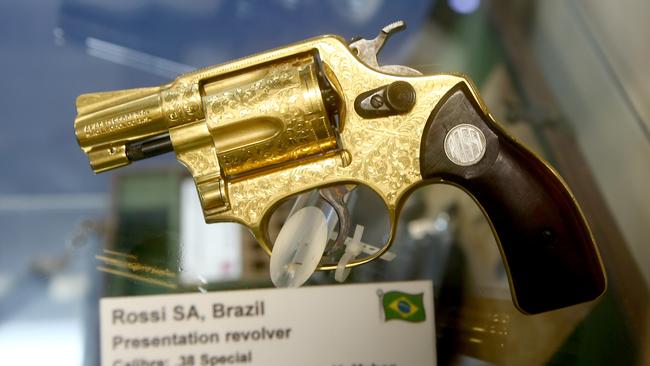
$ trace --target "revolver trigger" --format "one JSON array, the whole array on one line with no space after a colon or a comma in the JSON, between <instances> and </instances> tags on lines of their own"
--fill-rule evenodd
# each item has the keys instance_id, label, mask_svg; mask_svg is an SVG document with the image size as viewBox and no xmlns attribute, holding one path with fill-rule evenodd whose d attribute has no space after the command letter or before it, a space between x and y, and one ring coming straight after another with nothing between
<instances>
[{"instance_id":1,"label":"revolver trigger","mask_svg":"<svg viewBox=\"0 0 650 366\"><path fill-rule=\"evenodd\" d=\"M335 242L327 251L326 255L332 254L344 247L350 227L350 215L345 202L345 197L349 192L353 190L355 186L339 185L319 189L319 193L322 198L333 207L338 219L339 228Z\"/></svg>"}]
</instances>

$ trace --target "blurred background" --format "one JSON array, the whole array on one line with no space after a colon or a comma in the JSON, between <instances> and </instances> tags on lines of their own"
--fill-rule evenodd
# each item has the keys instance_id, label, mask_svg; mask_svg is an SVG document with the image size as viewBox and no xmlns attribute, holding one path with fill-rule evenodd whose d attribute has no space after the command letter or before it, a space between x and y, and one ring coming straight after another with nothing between
<instances>
[{"instance_id":1,"label":"blurred background","mask_svg":"<svg viewBox=\"0 0 650 366\"><path fill-rule=\"evenodd\" d=\"M103 297L270 286L267 257L244 229L235 225L204 225L193 185L183 169L170 154L116 171L94 176L74 137L75 99L80 93L158 85L192 69L219 63L325 33L373 38L384 25L401 18L409 27L388 42L380 57L381 64L405 64L426 73L463 72L473 78L496 119L558 169L574 192L590 222L608 272L609 290L596 302L534 316L522 316L512 304L505 271L488 223L470 197L452 186L430 186L416 191L404 208L390 261L380 260L353 270L350 282L419 279L432 279L435 287L438 364L573 365L650 364L650 190L650 44L649 1L414 0L407 3L384 0L279 0L265 1L77 0L0 2L0 108L3 112L0 134L0 288L0 364L98 365L98 298ZM331 273L317 273L309 284L332 283ZM356 206L355 214L362 217L374 210Z\"/></svg>"}]
</instances>

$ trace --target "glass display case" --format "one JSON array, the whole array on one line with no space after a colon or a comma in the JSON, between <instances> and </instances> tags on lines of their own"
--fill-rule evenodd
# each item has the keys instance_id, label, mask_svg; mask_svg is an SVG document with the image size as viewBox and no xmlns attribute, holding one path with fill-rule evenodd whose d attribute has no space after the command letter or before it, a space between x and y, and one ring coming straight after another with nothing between
<instances>
[{"instance_id":1,"label":"glass display case","mask_svg":"<svg viewBox=\"0 0 650 366\"><path fill-rule=\"evenodd\" d=\"M195 68L213 65L322 34L374 37L382 26L401 18L409 28L390 39L380 56L381 64L402 64L426 73L461 72L473 79L496 120L559 171L581 205L601 253L608 279L607 293L595 301L537 315L523 315L513 305L506 272L491 226L470 195L453 186L438 184L418 188L403 206L390 256L353 268L346 283L361 283L428 279L434 286L436 352L438 365L533 364L574 365L649 364L650 208L650 91L646 70L650 49L644 37L650 30L642 15L650 13L650 5L643 1L615 3L527 1L417 0L408 3L384 1L202 1L187 3L165 1L63 1L48 3L29 1L0 4L5 20L0 26L3 131L0 135L1 167L0 198L0 363L99 365L99 298L273 287L269 274L269 257L245 228L236 224L205 225L191 176L170 154L135 164L119 171L93 175L74 135L75 99L81 93L158 85ZM354 217L372 231L381 232L380 207L363 195L353 207ZM337 284L331 271L318 271L305 286ZM269 230L277 232L280 222L271 222Z\"/></svg>"}]
</instances>

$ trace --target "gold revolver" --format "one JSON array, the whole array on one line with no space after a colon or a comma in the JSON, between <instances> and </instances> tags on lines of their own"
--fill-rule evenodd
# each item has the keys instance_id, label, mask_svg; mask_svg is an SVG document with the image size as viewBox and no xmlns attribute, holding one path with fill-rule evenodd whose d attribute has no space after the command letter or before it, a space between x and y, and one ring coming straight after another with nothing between
<instances>
[{"instance_id":1,"label":"gold revolver","mask_svg":"<svg viewBox=\"0 0 650 366\"><path fill-rule=\"evenodd\" d=\"M346 196L355 186L366 186L382 199L391 224L385 245L375 253L345 263L346 268L367 262L384 254L392 243L401 206L411 191L422 185L442 182L458 186L471 195L484 212L496 237L506 268L515 305L524 313L538 313L595 299L606 290L606 279L600 257L586 220L568 187L551 167L512 138L493 119L469 78L459 74L424 75L408 67L395 65L379 66L376 57L388 36L404 27L403 21L387 25L374 40L360 39L349 43L337 36L321 36L220 65L188 73L163 86L79 95L77 101L76 136L94 171L102 172L172 150L194 178L206 222L237 222L247 226L269 255L274 248L268 230L271 213L287 199L315 190L336 209L339 225L334 247L318 261L318 269L333 269L348 236L349 222L345 208Z\"/></svg>"}]
</instances>

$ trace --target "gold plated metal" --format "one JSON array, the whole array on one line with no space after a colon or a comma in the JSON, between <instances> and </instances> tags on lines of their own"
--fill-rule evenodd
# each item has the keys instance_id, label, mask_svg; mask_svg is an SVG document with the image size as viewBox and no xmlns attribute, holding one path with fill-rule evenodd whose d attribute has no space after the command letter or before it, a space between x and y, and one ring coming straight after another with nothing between
<instances>
[{"instance_id":1,"label":"gold plated metal","mask_svg":"<svg viewBox=\"0 0 650 366\"><path fill-rule=\"evenodd\" d=\"M361 184L373 190L384 203L390 223L387 242L378 252L349 262L346 267L363 264L383 255L392 244L399 212L409 193L420 185L443 181L466 189L488 217L484 202L501 226L501 234L496 234L494 222L487 217L502 252L515 303L524 312L537 313L593 299L603 293L606 283L602 263L589 228L571 192L556 172L535 154L529 152L495 122L471 81L461 74L420 75L418 71L399 65L379 66L375 56L387 38L405 25L398 21L384 28L376 38L348 43L338 36L321 36L234 61L184 74L168 84L157 87L81 95L77 100L76 137L96 173L127 165L132 161L172 150L194 178L206 222L237 222L247 226L267 253L272 253L268 229L273 211L290 197L321 187ZM556 264L556 280L549 284L542 269L530 274L524 261L534 266L540 256ZM521 205L504 191L513 178L520 179L519 196L525 198L522 190L536 188L535 197ZM538 227L521 225L515 230L504 224L516 219L532 207L546 214L524 222ZM319 269L336 269L337 263L321 261ZM512 278L514 268L506 256L517 262L517 281ZM563 212L575 219L570 222L557 219ZM509 238L507 254L499 235ZM523 282L518 296L514 287ZM521 237L527 237L529 241L522 246ZM565 242L556 243L559 234Z\"/></svg>"},{"instance_id":2,"label":"gold plated metal","mask_svg":"<svg viewBox=\"0 0 650 366\"><path fill-rule=\"evenodd\" d=\"M129 164L125 150L126 144L169 132L178 160L188 168L196 183L206 222L236 221L248 226L268 254L271 246L265 231L270 212L280 201L294 194L318 187L342 183L365 184L375 191L385 203L391 223L390 242L394 233L400 205L406 194L421 182L419 159L421 137L427 118L441 97L458 83L466 83L474 90L467 78L460 75L405 76L386 73L369 67L354 54L342 38L330 35L318 37L228 63L184 74L171 83L159 87L81 95L77 100L78 116L75 122L76 136L96 173ZM399 80L408 81L415 89L419 101L409 113L374 119L363 119L354 111L354 98L363 92ZM316 75L318 61L340 99L340 119L338 132L325 113ZM381 255L388 249L388 245L375 254L350 264L354 265L367 262ZM333 263L320 269L335 268Z\"/></svg>"},{"instance_id":3,"label":"gold plated metal","mask_svg":"<svg viewBox=\"0 0 650 366\"><path fill-rule=\"evenodd\" d=\"M385 203L391 223L388 243L392 242L401 203L409 193L422 183L419 159L422 134L428 117L442 96L460 83L467 86L485 114L490 113L469 79L460 74L416 75L406 76L386 73L364 64L340 37L329 35L307 40L231 62L184 74L171 83L157 87L81 95L77 100L78 117L75 121L75 131L80 145L87 154L95 173L129 164L125 149L126 144L169 132L178 160L188 168L196 183L206 222L237 222L247 225L268 254L272 250L265 229L272 209L285 198L318 187L343 183L364 184L374 190ZM373 119L363 119L354 110L354 98L363 92L400 80L408 81L416 91L418 102L409 113ZM316 55L331 84L341 98L339 130L335 131L326 114L316 79ZM350 263L356 265L373 260L389 249L387 245L375 254ZM330 264L320 269L333 269L336 265Z\"/></svg>"},{"instance_id":4,"label":"gold plated metal","mask_svg":"<svg viewBox=\"0 0 650 366\"><path fill-rule=\"evenodd\" d=\"M303 158L336 150L336 141L333 128L326 113L317 79L317 66L313 54L303 54L247 72L222 77L205 83L202 90L206 112L206 121L214 142L218 160L225 176L230 177L249 175L253 171L286 163L294 163Z\"/></svg>"},{"instance_id":5,"label":"gold plated metal","mask_svg":"<svg viewBox=\"0 0 650 366\"><path fill-rule=\"evenodd\" d=\"M161 88L155 87L102 93L84 94L77 98L77 107L78 115L75 121L75 132L81 148L88 154L91 166L96 173L120 167L129 163L126 153L125 144L129 141L133 141L163 133L167 130L168 124L163 115L160 105L160 94Z\"/></svg>"}]
</instances>

